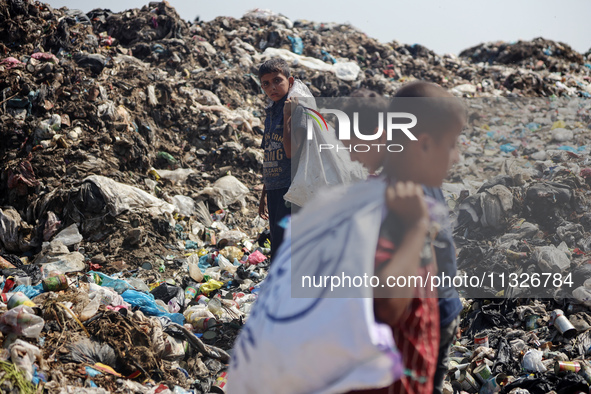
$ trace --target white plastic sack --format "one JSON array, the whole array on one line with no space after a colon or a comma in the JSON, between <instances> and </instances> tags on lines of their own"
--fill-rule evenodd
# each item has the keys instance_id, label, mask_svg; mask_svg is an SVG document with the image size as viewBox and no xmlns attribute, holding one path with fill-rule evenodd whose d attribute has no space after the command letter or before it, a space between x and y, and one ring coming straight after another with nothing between
<instances>
[{"instance_id":1,"label":"white plastic sack","mask_svg":"<svg viewBox=\"0 0 591 394\"><path fill-rule=\"evenodd\" d=\"M195 201L191 197L180 195L176 195L172 198L172 202L175 207L176 211L185 216L192 216L195 212Z\"/></svg>"},{"instance_id":2,"label":"white plastic sack","mask_svg":"<svg viewBox=\"0 0 591 394\"><path fill-rule=\"evenodd\" d=\"M374 179L346 187L338 188L316 199L293 218L292 224L285 229L287 234L243 329L235 343L233 356L228 375L228 392L233 394L250 393L265 394L326 393L340 393L358 389L385 387L401 376L402 362L395 348L390 326L375 321L371 288L342 288L331 295L339 298L329 298L327 289L314 287L305 290L307 299L292 295L292 276L298 278L302 275L329 275L340 272L351 277L373 272L375 252L384 201L385 182ZM325 254L327 246L338 253Z\"/></svg>"},{"instance_id":3,"label":"white plastic sack","mask_svg":"<svg viewBox=\"0 0 591 394\"><path fill-rule=\"evenodd\" d=\"M322 71L329 71L334 73L340 79L348 81L353 81L357 79L360 69L357 63L349 61L341 61L335 64L329 64L319 59L311 57L296 54L287 49L283 49L268 47L262 54L252 56L258 61L264 61L269 59L278 57L295 66L301 65L302 66L313 70Z\"/></svg>"},{"instance_id":4,"label":"white plastic sack","mask_svg":"<svg viewBox=\"0 0 591 394\"><path fill-rule=\"evenodd\" d=\"M98 175L93 175L84 179L83 182L92 182L98 187L112 215L116 216L128 210L135 211L146 210L155 215L161 214L165 212L172 213L175 209L173 205L166 202L138 188L117 182L109 178Z\"/></svg>"},{"instance_id":5,"label":"white plastic sack","mask_svg":"<svg viewBox=\"0 0 591 394\"><path fill-rule=\"evenodd\" d=\"M60 240L55 240L51 242L44 244L42 252L35 258L35 263L41 265L43 271L45 276L52 272L56 272L62 274L72 272L85 271L86 267L84 255L78 252L69 252L69 249Z\"/></svg>"},{"instance_id":6,"label":"white plastic sack","mask_svg":"<svg viewBox=\"0 0 591 394\"><path fill-rule=\"evenodd\" d=\"M13 208L9 208L5 209L0 209L0 240L4 246L6 250L11 251L20 251L18 239L18 229L22 220L18 212Z\"/></svg>"},{"instance_id":7,"label":"white plastic sack","mask_svg":"<svg viewBox=\"0 0 591 394\"><path fill-rule=\"evenodd\" d=\"M346 184L367 178L367 172L360 163L351 161L350 157L347 153L343 154L343 150L340 155L335 148L320 153L318 148L321 144L342 145L336 137L334 130L330 125L328 132L322 131L317 123L312 123L313 131L313 140L305 139L299 154L298 168L288 191L284 196L285 200L302 207L315 195L324 188L341 184ZM316 105L314 98L302 81L296 80L287 97L297 97L300 104L315 109Z\"/></svg>"},{"instance_id":8,"label":"white plastic sack","mask_svg":"<svg viewBox=\"0 0 591 394\"><path fill-rule=\"evenodd\" d=\"M33 363L38 362L41 364L42 360L42 354L40 349L36 346L28 343L20 339L16 339L16 341L9 346L9 349L11 360L21 371L23 371L27 380L31 381L33 377Z\"/></svg>"},{"instance_id":9,"label":"white plastic sack","mask_svg":"<svg viewBox=\"0 0 591 394\"><path fill-rule=\"evenodd\" d=\"M60 231L55 237L52 241L58 241L62 242L66 246L71 246L81 242L83 238L78 229L78 225L75 223Z\"/></svg>"},{"instance_id":10,"label":"white plastic sack","mask_svg":"<svg viewBox=\"0 0 591 394\"><path fill-rule=\"evenodd\" d=\"M246 206L245 197L249 192L249 189L235 177L230 174L219 179L210 187L204 188L201 194L209 196L219 208L225 209L232 204L239 201L243 207Z\"/></svg>"}]
</instances>

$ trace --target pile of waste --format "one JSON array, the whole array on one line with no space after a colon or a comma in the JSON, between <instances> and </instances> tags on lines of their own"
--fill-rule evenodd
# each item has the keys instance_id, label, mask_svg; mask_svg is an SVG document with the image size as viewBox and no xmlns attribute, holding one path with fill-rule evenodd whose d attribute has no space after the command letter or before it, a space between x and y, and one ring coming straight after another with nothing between
<instances>
[{"instance_id":1,"label":"pile of waste","mask_svg":"<svg viewBox=\"0 0 591 394\"><path fill-rule=\"evenodd\" d=\"M263 157L260 147L265 102L256 73L258 64L277 55L289 61L294 76L302 80L316 97L346 96L361 86L391 96L401 84L414 79L433 81L470 100L470 124L462 144L463 159L444 188L458 225L456 229L460 273L479 275L485 260L499 275L551 267L564 274L572 273L573 289L559 287L542 302L497 281L484 291L486 300L472 300L467 288L462 340L453 350L449 381L473 391L467 384L484 364L494 376L506 374L501 386L547 391L579 374L553 370L554 361L577 362L580 370L588 370L583 361L590 346L587 315L591 285L585 276L591 251L591 216L588 199L591 176L587 142L590 122L591 52L580 54L563 44L537 38L530 42L481 44L459 55L439 55L419 45L381 43L349 25L297 21L263 10L253 10L239 19L220 17L210 22L184 22L170 5L163 1L119 13L97 8L87 14L28 0L0 2L0 285L2 349L0 360L0 390L4 392L80 392L195 393L222 392L232 344L250 310L267 271L270 246L266 222L257 215ZM578 331L572 336L560 332L551 313L561 309ZM487 334L490 348L474 347L475 336Z\"/></svg>"}]
</instances>

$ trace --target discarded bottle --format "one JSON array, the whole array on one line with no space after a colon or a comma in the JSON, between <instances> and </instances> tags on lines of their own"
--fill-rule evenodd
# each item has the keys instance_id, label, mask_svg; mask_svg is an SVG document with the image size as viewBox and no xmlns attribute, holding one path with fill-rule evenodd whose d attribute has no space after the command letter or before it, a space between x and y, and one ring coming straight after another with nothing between
<instances>
[{"instance_id":1,"label":"discarded bottle","mask_svg":"<svg viewBox=\"0 0 591 394\"><path fill-rule=\"evenodd\" d=\"M198 293L199 285L196 284L191 282L192 283L189 283L185 289L185 297L187 300L191 300L196 297L197 293Z\"/></svg>"},{"instance_id":2,"label":"discarded bottle","mask_svg":"<svg viewBox=\"0 0 591 394\"><path fill-rule=\"evenodd\" d=\"M19 291L20 292L15 292L10 298L7 303L7 309L12 309L16 307L16 306L23 305L31 307L35 307L35 304L23 293Z\"/></svg>"},{"instance_id":3,"label":"discarded bottle","mask_svg":"<svg viewBox=\"0 0 591 394\"><path fill-rule=\"evenodd\" d=\"M51 276L47 278L42 281L44 291L55 291L66 290L68 287L68 283L67 278L64 274L60 274L55 276Z\"/></svg>"}]
</instances>

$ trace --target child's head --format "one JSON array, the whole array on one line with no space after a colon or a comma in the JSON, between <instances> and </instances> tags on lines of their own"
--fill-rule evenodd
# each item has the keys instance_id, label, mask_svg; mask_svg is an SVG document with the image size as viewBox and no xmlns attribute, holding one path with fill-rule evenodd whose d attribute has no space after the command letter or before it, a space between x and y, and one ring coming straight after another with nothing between
<instances>
[{"instance_id":1,"label":"child's head","mask_svg":"<svg viewBox=\"0 0 591 394\"><path fill-rule=\"evenodd\" d=\"M449 170L459 159L459 153L457 145L458 138L466 122L465 108L460 101L440 86L429 82L418 81L406 85L399 89L394 98L390 111L395 112L409 112L417 117L417 125L409 130L418 140L413 142L401 132L393 135L394 140L387 143L398 143L404 147L403 152L387 154L384 170L389 176L401 180L411 181L428 186L439 187L447 176Z\"/></svg>"},{"instance_id":2,"label":"child's head","mask_svg":"<svg viewBox=\"0 0 591 394\"><path fill-rule=\"evenodd\" d=\"M354 118L353 112L357 112L359 131L361 135L372 135L376 133L379 125L379 113L387 110L387 101L379 94L369 89L361 88L352 93L343 106L343 110L352 122ZM358 138L356 134L352 132L349 141L342 141L345 145L351 147L350 156L353 161L358 161L367 169L370 174L374 174L382 165L385 157L386 149L376 146L379 144L385 144L386 138L386 133L382 133L382 136L376 140L368 141Z\"/></svg>"},{"instance_id":3,"label":"child's head","mask_svg":"<svg viewBox=\"0 0 591 394\"><path fill-rule=\"evenodd\" d=\"M291 75L289 67L286 61L280 58L275 58L268 60L261 65L258 72L262 87L266 95L275 102L279 101L286 96L291 86L293 85L294 79Z\"/></svg>"}]
</instances>

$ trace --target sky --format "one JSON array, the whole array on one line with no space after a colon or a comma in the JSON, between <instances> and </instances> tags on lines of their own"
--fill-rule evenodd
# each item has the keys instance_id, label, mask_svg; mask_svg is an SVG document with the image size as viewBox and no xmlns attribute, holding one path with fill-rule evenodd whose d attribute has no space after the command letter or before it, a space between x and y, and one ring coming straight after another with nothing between
<instances>
[{"instance_id":1,"label":"sky","mask_svg":"<svg viewBox=\"0 0 591 394\"><path fill-rule=\"evenodd\" d=\"M208 21L218 16L228 16L239 18L247 11L256 8L268 9L286 16L293 21L300 19L317 22L349 23L384 44L396 39L399 43L413 44L418 43L440 54L451 53L458 54L463 50L483 42L500 41L512 42L540 37L566 43L579 52L586 53L591 47L591 0L501 0L492 1L474 0L379 0L324 0L290 0L286 1L256 0L168 0L184 20L193 21L198 15L201 20ZM117 12L132 8L139 8L148 4L148 0L103 0L99 2L79 0L45 0L54 8L65 7L80 9L85 12L98 7Z\"/></svg>"}]
</instances>

